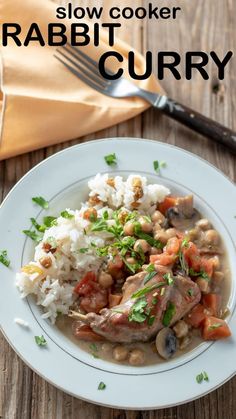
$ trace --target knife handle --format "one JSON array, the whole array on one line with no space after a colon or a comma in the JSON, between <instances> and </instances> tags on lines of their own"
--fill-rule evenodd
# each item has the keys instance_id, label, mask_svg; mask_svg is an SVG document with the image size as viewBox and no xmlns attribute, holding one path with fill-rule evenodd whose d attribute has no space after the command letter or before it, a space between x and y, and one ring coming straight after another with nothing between
<instances>
[{"instance_id":1,"label":"knife handle","mask_svg":"<svg viewBox=\"0 0 236 419\"><path fill-rule=\"evenodd\" d=\"M179 122L197 132L219 143L224 145L229 148L236 154L236 132L235 132L228 128L209 118L208 118L186 106L179 103L169 98L162 96L162 99L158 101L154 106L173 119Z\"/></svg>"}]
</instances>

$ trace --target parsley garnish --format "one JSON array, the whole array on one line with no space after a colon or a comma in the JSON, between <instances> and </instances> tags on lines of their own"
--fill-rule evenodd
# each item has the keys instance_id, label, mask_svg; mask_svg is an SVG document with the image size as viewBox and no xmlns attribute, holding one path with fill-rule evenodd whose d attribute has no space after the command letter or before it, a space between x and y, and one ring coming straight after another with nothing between
<instances>
[{"instance_id":1,"label":"parsley garnish","mask_svg":"<svg viewBox=\"0 0 236 419\"><path fill-rule=\"evenodd\" d=\"M142 231L140 223L136 222L135 224L134 222L134 233L138 238L146 240L149 245L153 247L155 247L159 249L163 249L165 245L160 241L159 240L155 240L152 236Z\"/></svg>"},{"instance_id":2,"label":"parsley garnish","mask_svg":"<svg viewBox=\"0 0 236 419\"><path fill-rule=\"evenodd\" d=\"M117 163L117 158L115 153L114 153L107 155L104 157L105 161L109 166L114 165L118 164Z\"/></svg>"},{"instance_id":3,"label":"parsley garnish","mask_svg":"<svg viewBox=\"0 0 236 419\"><path fill-rule=\"evenodd\" d=\"M149 264L146 269L146 271L150 273L150 272L154 272L155 271L155 267L154 264Z\"/></svg>"},{"instance_id":4,"label":"parsley garnish","mask_svg":"<svg viewBox=\"0 0 236 419\"><path fill-rule=\"evenodd\" d=\"M157 273L156 271L151 271L153 272L149 272L145 277L144 280L143 284L144 282L144 285L148 282L153 278L155 277Z\"/></svg>"},{"instance_id":5,"label":"parsley garnish","mask_svg":"<svg viewBox=\"0 0 236 419\"><path fill-rule=\"evenodd\" d=\"M154 316L150 316L148 319L148 326L152 326L155 320L155 316L153 315Z\"/></svg>"},{"instance_id":6,"label":"parsley garnish","mask_svg":"<svg viewBox=\"0 0 236 419\"><path fill-rule=\"evenodd\" d=\"M163 279L165 279L168 285L173 285L174 281L174 280L170 273L167 273L163 275Z\"/></svg>"},{"instance_id":7,"label":"parsley garnish","mask_svg":"<svg viewBox=\"0 0 236 419\"><path fill-rule=\"evenodd\" d=\"M200 384L204 381L202 380L206 381L209 381L209 378L206 372L205 371L201 373L196 376L196 380L198 384Z\"/></svg>"},{"instance_id":8,"label":"parsley garnish","mask_svg":"<svg viewBox=\"0 0 236 419\"><path fill-rule=\"evenodd\" d=\"M66 209L65 211L62 211L60 215L62 215L60 216L66 219L70 219L74 218L74 215L69 213Z\"/></svg>"},{"instance_id":9,"label":"parsley garnish","mask_svg":"<svg viewBox=\"0 0 236 419\"><path fill-rule=\"evenodd\" d=\"M36 231L30 230L23 230L23 233L29 237L34 241L38 243L42 240L42 235L38 234Z\"/></svg>"},{"instance_id":10,"label":"parsley garnish","mask_svg":"<svg viewBox=\"0 0 236 419\"><path fill-rule=\"evenodd\" d=\"M8 251L4 250L0 252L0 262L7 267L9 267L10 263L10 261L8 257L7 252Z\"/></svg>"},{"instance_id":11,"label":"parsley garnish","mask_svg":"<svg viewBox=\"0 0 236 419\"><path fill-rule=\"evenodd\" d=\"M189 245L189 242L187 238L186 238L182 241L178 256L179 257L179 261L182 271L188 275L189 275L189 267L187 263L184 255L182 250L184 246L186 249Z\"/></svg>"},{"instance_id":12,"label":"parsley garnish","mask_svg":"<svg viewBox=\"0 0 236 419\"><path fill-rule=\"evenodd\" d=\"M80 248L79 251L81 254L84 254L88 252L89 250L89 248Z\"/></svg>"},{"instance_id":13,"label":"parsley garnish","mask_svg":"<svg viewBox=\"0 0 236 419\"><path fill-rule=\"evenodd\" d=\"M108 228L107 224L105 220L101 218L100 218L95 222L94 222L92 227L91 230L93 232L103 231L108 229Z\"/></svg>"},{"instance_id":14,"label":"parsley garnish","mask_svg":"<svg viewBox=\"0 0 236 419\"><path fill-rule=\"evenodd\" d=\"M212 325L208 327L208 330L214 330L223 326L222 325L221 323L214 323L216 324L212 324Z\"/></svg>"},{"instance_id":15,"label":"parsley garnish","mask_svg":"<svg viewBox=\"0 0 236 419\"><path fill-rule=\"evenodd\" d=\"M192 297L194 293L193 289L191 288L189 289L188 290L188 295Z\"/></svg>"},{"instance_id":16,"label":"parsley garnish","mask_svg":"<svg viewBox=\"0 0 236 419\"><path fill-rule=\"evenodd\" d=\"M34 197L33 196L32 201L35 203L40 206L44 209L48 209L49 208L49 204L48 201L46 201L43 197L39 196L40 197Z\"/></svg>"},{"instance_id":17,"label":"parsley garnish","mask_svg":"<svg viewBox=\"0 0 236 419\"><path fill-rule=\"evenodd\" d=\"M157 160L153 162L153 164L154 170L158 173L159 173L161 168L165 168L167 164L166 163L165 161L158 162L160 161Z\"/></svg>"},{"instance_id":18,"label":"parsley garnish","mask_svg":"<svg viewBox=\"0 0 236 419\"><path fill-rule=\"evenodd\" d=\"M167 284L164 282L160 282L157 284L155 284L151 286L148 286L139 290L130 297L133 298L138 298L143 296L155 289L159 288Z\"/></svg>"},{"instance_id":19,"label":"parsley garnish","mask_svg":"<svg viewBox=\"0 0 236 419\"><path fill-rule=\"evenodd\" d=\"M195 276L200 277L206 280L206 281L210 281L210 279L207 273L203 270L199 271L201 272L197 272L192 268L190 268L189 271L189 275L191 276Z\"/></svg>"},{"instance_id":20,"label":"parsley garnish","mask_svg":"<svg viewBox=\"0 0 236 419\"><path fill-rule=\"evenodd\" d=\"M100 382L98 386L98 390L104 390L106 388L106 384L104 382Z\"/></svg>"},{"instance_id":21,"label":"parsley garnish","mask_svg":"<svg viewBox=\"0 0 236 419\"><path fill-rule=\"evenodd\" d=\"M128 317L129 321L134 321L138 323L142 323L146 320L147 316L144 311L145 307L147 306L147 302L145 298L141 298L143 299L140 299L132 306L131 311Z\"/></svg>"},{"instance_id":22,"label":"parsley garnish","mask_svg":"<svg viewBox=\"0 0 236 419\"><path fill-rule=\"evenodd\" d=\"M167 308L164 314L164 316L162 322L165 327L167 327L169 326L174 315L176 310L175 309L175 304L170 301L169 301L167 305Z\"/></svg>"},{"instance_id":23,"label":"parsley garnish","mask_svg":"<svg viewBox=\"0 0 236 419\"><path fill-rule=\"evenodd\" d=\"M45 227L49 228L54 225L57 225L56 217L52 216L47 216L43 218L43 222L44 226L47 226Z\"/></svg>"},{"instance_id":24,"label":"parsley garnish","mask_svg":"<svg viewBox=\"0 0 236 419\"><path fill-rule=\"evenodd\" d=\"M35 341L38 346L45 346L47 345L47 341L45 339L43 335L41 336L35 336Z\"/></svg>"}]
</instances>

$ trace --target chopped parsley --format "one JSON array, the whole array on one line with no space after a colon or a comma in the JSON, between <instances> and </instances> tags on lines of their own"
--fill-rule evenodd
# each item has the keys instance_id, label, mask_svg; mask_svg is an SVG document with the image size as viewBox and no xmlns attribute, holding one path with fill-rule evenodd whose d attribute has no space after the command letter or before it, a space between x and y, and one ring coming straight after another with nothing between
<instances>
[{"instance_id":1,"label":"chopped parsley","mask_svg":"<svg viewBox=\"0 0 236 419\"><path fill-rule=\"evenodd\" d=\"M168 285L173 285L174 281L174 279L171 275L170 273L167 273L163 275L163 279L165 279Z\"/></svg>"},{"instance_id":2,"label":"chopped parsley","mask_svg":"<svg viewBox=\"0 0 236 419\"><path fill-rule=\"evenodd\" d=\"M34 197L33 196L32 201L44 209L48 209L49 208L49 204L48 201L46 201L43 197L39 196L40 197Z\"/></svg>"},{"instance_id":3,"label":"chopped parsley","mask_svg":"<svg viewBox=\"0 0 236 419\"><path fill-rule=\"evenodd\" d=\"M79 253L84 254L88 252L89 250L89 248L80 248L79 251Z\"/></svg>"},{"instance_id":4,"label":"chopped parsley","mask_svg":"<svg viewBox=\"0 0 236 419\"><path fill-rule=\"evenodd\" d=\"M146 308L147 304L147 302L145 298L142 298L135 302L135 303L132 307L128 317L129 321L134 321L138 323L142 323L146 320L147 316L144 309Z\"/></svg>"},{"instance_id":5,"label":"chopped parsley","mask_svg":"<svg viewBox=\"0 0 236 419\"><path fill-rule=\"evenodd\" d=\"M1 263L7 267L9 267L10 263L10 261L7 254L7 250L4 250L0 252L0 263Z\"/></svg>"},{"instance_id":6,"label":"chopped parsley","mask_svg":"<svg viewBox=\"0 0 236 419\"><path fill-rule=\"evenodd\" d=\"M189 242L187 238L186 238L182 241L178 256L179 258L179 260L180 266L183 272L187 275L189 275L189 267L184 255L183 251L181 250L185 247L186 248L188 248L189 244Z\"/></svg>"},{"instance_id":7,"label":"chopped parsley","mask_svg":"<svg viewBox=\"0 0 236 419\"><path fill-rule=\"evenodd\" d=\"M47 226L45 227L49 228L54 225L57 225L56 217L54 216L47 216L43 218L43 222L44 226Z\"/></svg>"},{"instance_id":8,"label":"chopped parsley","mask_svg":"<svg viewBox=\"0 0 236 419\"><path fill-rule=\"evenodd\" d=\"M208 330L214 330L223 326L222 325L221 323L216 323L212 324L212 325L208 327Z\"/></svg>"},{"instance_id":9,"label":"chopped parsley","mask_svg":"<svg viewBox=\"0 0 236 419\"><path fill-rule=\"evenodd\" d=\"M107 164L107 165L111 166L112 165L116 165L117 163L117 158L115 153L114 153L107 155L104 157L105 161Z\"/></svg>"},{"instance_id":10,"label":"chopped parsley","mask_svg":"<svg viewBox=\"0 0 236 419\"><path fill-rule=\"evenodd\" d=\"M103 382L100 382L98 386L98 390L105 390L106 386L107 385Z\"/></svg>"},{"instance_id":11,"label":"chopped parsley","mask_svg":"<svg viewBox=\"0 0 236 419\"><path fill-rule=\"evenodd\" d=\"M42 240L42 235L36 232L37 231L29 230L23 230L23 233L27 236L29 237L34 241L38 243Z\"/></svg>"},{"instance_id":12,"label":"chopped parsley","mask_svg":"<svg viewBox=\"0 0 236 419\"><path fill-rule=\"evenodd\" d=\"M148 320L148 326L152 326L155 320L155 316L153 315L149 317Z\"/></svg>"},{"instance_id":13,"label":"chopped parsley","mask_svg":"<svg viewBox=\"0 0 236 419\"><path fill-rule=\"evenodd\" d=\"M47 341L45 339L43 335L41 336L35 336L35 341L38 346L45 346L47 345Z\"/></svg>"},{"instance_id":14,"label":"chopped parsley","mask_svg":"<svg viewBox=\"0 0 236 419\"><path fill-rule=\"evenodd\" d=\"M74 218L74 215L69 213L66 209L65 211L62 211L60 215L62 215L60 216L66 219L70 219Z\"/></svg>"},{"instance_id":15,"label":"chopped parsley","mask_svg":"<svg viewBox=\"0 0 236 419\"><path fill-rule=\"evenodd\" d=\"M161 168L165 168L167 165L165 161L161 161L159 162L158 160L154 160L156 161L153 161L153 165L154 169L157 173L159 173Z\"/></svg>"},{"instance_id":16,"label":"chopped parsley","mask_svg":"<svg viewBox=\"0 0 236 419\"><path fill-rule=\"evenodd\" d=\"M196 376L196 380L198 384L200 384L204 381L202 380L206 381L209 381L209 379L208 375L205 371L201 373Z\"/></svg>"},{"instance_id":17,"label":"chopped parsley","mask_svg":"<svg viewBox=\"0 0 236 419\"><path fill-rule=\"evenodd\" d=\"M149 264L146 269L146 271L150 273L150 272L154 272L155 271L155 267L154 264Z\"/></svg>"},{"instance_id":18,"label":"chopped parsley","mask_svg":"<svg viewBox=\"0 0 236 419\"><path fill-rule=\"evenodd\" d=\"M155 289L162 287L167 284L164 282L160 282L151 286L148 286L139 290L130 297L132 298L138 298L143 296Z\"/></svg>"},{"instance_id":19,"label":"chopped parsley","mask_svg":"<svg viewBox=\"0 0 236 419\"><path fill-rule=\"evenodd\" d=\"M191 298L193 296L194 292L192 288L191 288L189 289L188 290L188 294Z\"/></svg>"},{"instance_id":20,"label":"chopped parsley","mask_svg":"<svg viewBox=\"0 0 236 419\"><path fill-rule=\"evenodd\" d=\"M156 271L152 271L150 272L145 276L144 280L144 284L145 284L150 281L150 280L156 276L157 272Z\"/></svg>"},{"instance_id":21,"label":"chopped parsley","mask_svg":"<svg viewBox=\"0 0 236 419\"><path fill-rule=\"evenodd\" d=\"M146 240L149 245L153 247L155 247L159 249L163 249L165 245L160 241L159 240L155 240L152 236L148 234L143 232L141 228L141 224L137 222L135 223L134 224L134 233L138 238Z\"/></svg>"},{"instance_id":22,"label":"chopped parsley","mask_svg":"<svg viewBox=\"0 0 236 419\"><path fill-rule=\"evenodd\" d=\"M200 277L206 280L206 281L210 281L210 279L207 273L203 270L199 271L201 272L197 272L192 268L190 268L189 271L189 275L192 276Z\"/></svg>"},{"instance_id":23,"label":"chopped parsley","mask_svg":"<svg viewBox=\"0 0 236 419\"><path fill-rule=\"evenodd\" d=\"M175 304L170 301L169 301L167 305L166 311L165 311L162 322L165 327L167 327L169 326L174 315L176 310L175 305Z\"/></svg>"}]
</instances>

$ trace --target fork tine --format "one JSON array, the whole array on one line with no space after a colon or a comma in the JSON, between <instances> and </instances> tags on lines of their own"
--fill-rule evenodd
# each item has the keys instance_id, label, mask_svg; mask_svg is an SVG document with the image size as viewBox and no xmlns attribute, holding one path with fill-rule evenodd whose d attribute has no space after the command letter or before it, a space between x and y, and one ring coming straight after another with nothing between
<instances>
[{"instance_id":1,"label":"fork tine","mask_svg":"<svg viewBox=\"0 0 236 419\"><path fill-rule=\"evenodd\" d=\"M86 84L88 85L95 90L99 91L100 93L105 94L106 91L98 85L86 77L81 73L73 67L68 64L58 56L54 55L54 57L58 60L72 73L80 79Z\"/></svg>"},{"instance_id":2,"label":"fork tine","mask_svg":"<svg viewBox=\"0 0 236 419\"><path fill-rule=\"evenodd\" d=\"M98 69L98 62L97 65L95 61L94 60L95 65L90 63L90 61L89 60L85 60L83 56L82 56L69 44L65 45L67 46L62 46L66 53L73 56L77 62L78 61L79 61L81 65L85 66L86 70L90 71L91 72L93 77L96 75L99 80L100 81L104 83L108 84L109 81L103 78L100 73Z\"/></svg>"},{"instance_id":3,"label":"fork tine","mask_svg":"<svg viewBox=\"0 0 236 419\"><path fill-rule=\"evenodd\" d=\"M105 80L106 79L98 78L96 75L92 74L89 72L77 62L72 59L58 49L56 51L61 55L74 66L79 70L80 70L80 74L83 73L86 77L87 78L91 80L91 82L98 84L99 87L105 89L107 84Z\"/></svg>"},{"instance_id":4,"label":"fork tine","mask_svg":"<svg viewBox=\"0 0 236 419\"><path fill-rule=\"evenodd\" d=\"M90 63L98 72L98 62L97 62L83 52L79 48L75 47L73 47L69 44L66 44L73 49L73 51L87 62ZM106 72L111 76L115 74L115 73L111 71L106 68Z\"/></svg>"}]
</instances>

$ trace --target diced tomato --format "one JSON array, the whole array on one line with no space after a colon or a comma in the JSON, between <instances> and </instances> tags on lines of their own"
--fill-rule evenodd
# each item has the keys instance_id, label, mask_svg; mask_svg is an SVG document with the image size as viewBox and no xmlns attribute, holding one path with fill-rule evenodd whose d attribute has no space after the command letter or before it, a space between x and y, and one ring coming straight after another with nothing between
<instances>
[{"instance_id":1,"label":"diced tomato","mask_svg":"<svg viewBox=\"0 0 236 419\"><path fill-rule=\"evenodd\" d=\"M189 242L187 246L182 246L182 251L184 255L186 261L188 265L196 271L200 271L200 265L201 261L200 254L195 244L191 242Z\"/></svg>"},{"instance_id":2,"label":"diced tomato","mask_svg":"<svg viewBox=\"0 0 236 419\"><path fill-rule=\"evenodd\" d=\"M159 255L150 255L150 263L158 264L159 265L166 266L174 263L176 259L176 255L171 255L164 253L163 253Z\"/></svg>"},{"instance_id":3,"label":"diced tomato","mask_svg":"<svg viewBox=\"0 0 236 419\"><path fill-rule=\"evenodd\" d=\"M221 302L221 297L219 294L211 293L203 296L202 300L203 304L210 312L213 316L215 316L219 315L219 311Z\"/></svg>"},{"instance_id":4,"label":"diced tomato","mask_svg":"<svg viewBox=\"0 0 236 419\"><path fill-rule=\"evenodd\" d=\"M88 325L80 324L80 322L74 322L74 323L72 327L73 333L76 338L86 341L92 342L96 342L104 340L105 339L101 336L95 333Z\"/></svg>"},{"instance_id":5,"label":"diced tomato","mask_svg":"<svg viewBox=\"0 0 236 419\"><path fill-rule=\"evenodd\" d=\"M212 316L211 316L204 319L202 331L202 336L204 340L217 340L226 338L231 336L231 332L229 327L225 321Z\"/></svg>"},{"instance_id":6,"label":"diced tomato","mask_svg":"<svg viewBox=\"0 0 236 419\"><path fill-rule=\"evenodd\" d=\"M82 280L78 283L74 289L74 292L80 295L86 295L86 294L94 289L94 285L96 282L96 276L94 272L90 272L86 273Z\"/></svg>"},{"instance_id":7,"label":"diced tomato","mask_svg":"<svg viewBox=\"0 0 236 419\"><path fill-rule=\"evenodd\" d=\"M200 265L200 269L204 271L208 276L210 278L212 277L214 269L214 261L209 259L203 258L201 258Z\"/></svg>"},{"instance_id":8,"label":"diced tomato","mask_svg":"<svg viewBox=\"0 0 236 419\"><path fill-rule=\"evenodd\" d=\"M110 292L109 296L108 301L109 299L109 308L115 307L115 306L119 305L122 297L122 295L118 294L111 294Z\"/></svg>"},{"instance_id":9,"label":"diced tomato","mask_svg":"<svg viewBox=\"0 0 236 419\"><path fill-rule=\"evenodd\" d=\"M173 196L167 196L162 203L160 203L158 208L161 213L165 215L167 210L177 205L177 202L178 198Z\"/></svg>"},{"instance_id":10,"label":"diced tomato","mask_svg":"<svg viewBox=\"0 0 236 419\"><path fill-rule=\"evenodd\" d=\"M180 247L180 240L178 238L174 237L173 237L169 239L166 246L165 251L167 254L174 255L178 254Z\"/></svg>"},{"instance_id":11,"label":"diced tomato","mask_svg":"<svg viewBox=\"0 0 236 419\"><path fill-rule=\"evenodd\" d=\"M206 310L204 306L200 304L198 304L192 309L190 313L188 313L185 317L185 321L190 325L195 328L198 328L202 323L205 319L207 315Z\"/></svg>"}]
</instances>

